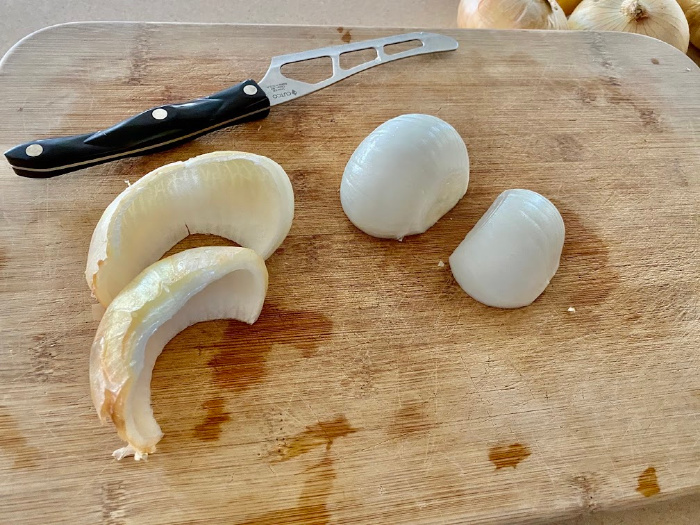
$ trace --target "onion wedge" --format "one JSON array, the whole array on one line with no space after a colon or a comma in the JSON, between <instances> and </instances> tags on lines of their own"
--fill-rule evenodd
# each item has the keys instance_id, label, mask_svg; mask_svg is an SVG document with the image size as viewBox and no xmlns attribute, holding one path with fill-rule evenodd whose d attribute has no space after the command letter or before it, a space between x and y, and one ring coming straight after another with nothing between
<instances>
[{"instance_id":1,"label":"onion wedge","mask_svg":"<svg viewBox=\"0 0 700 525\"><path fill-rule=\"evenodd\" d=\"M268 258L283 241L290 229L294 212L294 196L290 181L284 170L269 158L249 153L224 151L202 155L183 162L172 163L156 169L125 189L107 208L96 226L90 245L85 276L94 296L105 306L140 272L150 264L156 261L174 245L191 233L217 234L255 251L264 259Z\"/></svg>"},{"instance_id":2,"label":"onion wedge","mask_svg":"<svg viewBox=\"0 0 700 525\"><path fill-rule=\"evenodd\" d=\"M163 434L153 415L150 400L150 382L154 364L168 341L185 328L199 322L216 319L231 318L251 324L256 321L261 311L267 290L268 276L263 259L250 249L233 247L203 247L183 251L151 265L126 286L108 307L100 323L92 347L90 361L90 378L92 399L101 421L111 420L116 426L119 436L129 444L113 453L117 460L132 454L138 460L154 452Z\"/></svg>"},{"instance_id":3,"label":"onion wedge","mask_svg":"<svg viewBox=\"0 0 700 525\"><path fill-rule=\"evenodd\" d=\"M565 237L565 224L555 205L543 196L533 191L521 189L503 191L451 255L449 261L452 272L456 280L465 292L478 301L489 306L501 308L518 308L529 305L543 292L558 269Z\"/></svg>"}]
</instances>

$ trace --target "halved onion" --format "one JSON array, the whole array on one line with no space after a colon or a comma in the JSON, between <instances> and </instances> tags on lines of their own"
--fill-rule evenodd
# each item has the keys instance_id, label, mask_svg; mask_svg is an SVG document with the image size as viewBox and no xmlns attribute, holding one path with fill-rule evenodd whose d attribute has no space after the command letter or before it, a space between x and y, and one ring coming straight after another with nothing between
<instances>
[{"instance_id":1,"label":"halved onion","mask_svg":"<svg viewBox=\"0 0 700 525\"><path fill-rule=\"evenodd\" d=\"M231 318L251 324L257 320L262 308L268 285L268 276L263 259L250 249L233 247L204 247L187 250L154 263L127 285L108 307L97 330L90 357L90 381L93 402L102 421L111 420L116 426L119 436L129 444L113 453L117 459L133 454L137 460L153 452L162 436L160 427L154 418L150 401L150 382L154 364L167 342L186 327L205 320Z\"/></svg>"},{"instance_id":2,"label":"halved onion","mask_svg":"<svg viewBox=\"0 0 700 525\"><path fill-rule=\"evenodd\" d=\"M343 174L340 189L341 204L349 220L359 229L372 236L400 240L405 236L423 233L431 227L465 195L469 180L469 159L466 145L457 131L448 123L434 116L421 114L405 114L383 123L365 138L349 159Z\"/></svg>"},{"instance_id":3,"label":"halved onion","mask_svg":"<svg viewBox=\"0 0 700 525\"><path fill-rule=\"evenodd\" d=\"M454 277L465 292L478 301L489 306L504 308L518 308L530 304L543 292L558 269L564 241L565 229L563 219L554 204L538 193L522 189L513 189L502 192L453 253L449 260Z\"/></svg>"},{"instance_id":4,"label":"halved onion","mask_svg":"<svg viewBox=\"0 0 700 525\"><path fill-rule=\"evenodd\" d=\"M294 214L294 199L292 186L285 171L271 159L250 153L224 151L207 154L158 168L124 190L105 210L93 234L87 260L86 279L95 297L105 306L141 271L190 233L217 234L254 250L265 259L277 249L289 232Z\"/></svg>"}]
</instances>

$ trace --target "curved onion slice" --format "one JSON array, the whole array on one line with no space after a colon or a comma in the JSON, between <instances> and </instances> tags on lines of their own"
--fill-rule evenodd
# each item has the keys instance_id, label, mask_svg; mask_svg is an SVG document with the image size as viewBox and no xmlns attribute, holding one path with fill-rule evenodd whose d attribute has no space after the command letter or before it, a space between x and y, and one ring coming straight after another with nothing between
<instances>
[{"instance_id":1,"label":"curved onion slice","mask_svg":"<svg viewBox=\"0 0 700 525\"><path fill-rule=\"evenodd\" d=\"M548 199L535 192L521 189L503 191L453 253L449 260L454 277L465 292L478 301L489 306L504 308L518 308L530 304L543 292L558 269L565 233L564 221L556 208Z\"/></svg>"},{"instance_id":2,"label":"curved onion slice","mask_svg":"<svg viewBox=\"0 0 700 525\"><path fill-rule=\"evenodd\" d=\"M190 233L204 233L220 235L255 251L265 259L277 249L289 232L294 212L293 190L287 174L278 164L266 157L242 152L215 152L158 168L124 190L105 210L93 234L87 261L86 278L94 296L105 306L141 271Z\"/></svg>"},{"instance_id":3,"label":"curved onion slice","mask_svg":"<svg viewBox=\"0 0 700 525\"><path fill-rule=\"evenodd\" d=\"M432 226L465 195L469 180L469 160L466 146L459 134L450 124L434 116L419 114L407 114L391 119L378 127L362 141L349 160L343 175L340 190L341 204L350 221L361 230L375 237L401 239L405 236L423 233Z\"/></svg>"},{"instance_id":4,"label":"curved onion slice","mask_svg":"<svg viewBox=\"0 0 700 525\"><path fill-rule=\"evenodd\" d=\"M154 263L127 285L108 307L101 321L92 346L90 361L90 381L93 402L102 421L113 420L120 437L129 444L113 453L117 459L133 454L137 460L155 451L156 444L162 437L161 429L154 418L150 402L150 381L155 361L168 341L185 328L198 322L215 319L231 318L251 324L257 320L263 305L269 277L263 260L251 249L232 247L204 247L187 250Z\"/></svg>"}]
</instances>

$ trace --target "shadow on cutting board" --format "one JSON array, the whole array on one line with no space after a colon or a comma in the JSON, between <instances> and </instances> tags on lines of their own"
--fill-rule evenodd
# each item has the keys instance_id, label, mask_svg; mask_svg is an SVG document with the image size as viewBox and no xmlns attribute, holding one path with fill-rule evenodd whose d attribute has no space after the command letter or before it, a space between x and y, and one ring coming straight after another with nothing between
<instances>
[{"instance_id":1,"label":"shadow on cutting board","mask_svg":"<svg viewBox=\"0 0 700 525\"><path fill-rule=\"evenodd\" d=\"M696 525L700 514L700 494L691 495L658 502L650 502L647 506L634 509L601 512L565 521L561 525L627 525L633 523L637 523L641 525L665 525L669 524L678 525Z\"/></svg>"}]
</instances>

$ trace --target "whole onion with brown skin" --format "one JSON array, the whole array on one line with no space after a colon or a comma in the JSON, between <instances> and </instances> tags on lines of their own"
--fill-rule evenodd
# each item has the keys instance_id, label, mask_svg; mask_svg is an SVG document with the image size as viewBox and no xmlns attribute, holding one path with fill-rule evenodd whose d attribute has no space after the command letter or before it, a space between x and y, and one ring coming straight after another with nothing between
<instances>
[{"instance_id":1,"label":"whole onion with brown skin","mask_svg":"<svg viewBox=\"0 0 700 525\"><path fill-rule=\"evenodd\" d=\"M676 0L583 0L576 8L569 18L569 28L576 30L615 31L636 33L649 36L663 41L686 53L689 43L689 26L682 9Z\"/></svg>"},{"instance_id":2,"label":"whole onion with brown skin","mask_svg":"<svg viewBox=\"0 0 700 525\"><path fill-rule=\"evenodd\" d=\"M700 0L677 0L686 16L689 25L690 37L690 42L696 47L700 48Z\"/></svg>"},{"instance_id":3,"label":"whole onion with brown skin","mask_svg":"<svg viewBox=\"0 0 700 525\"><path fill-rule=\"evenodd\" d=\"M556 0L462 0L459 5L458 12L458 27L463 28L518 29L568 29L566 16Z\"/></svg>"}]
</instances>

